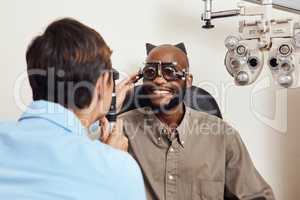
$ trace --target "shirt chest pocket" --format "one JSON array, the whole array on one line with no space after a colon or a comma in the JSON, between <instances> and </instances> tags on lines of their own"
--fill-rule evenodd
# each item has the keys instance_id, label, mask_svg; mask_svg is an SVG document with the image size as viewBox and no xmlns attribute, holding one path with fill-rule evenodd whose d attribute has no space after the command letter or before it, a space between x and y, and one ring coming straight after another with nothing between
<instances>
[{"instance_id":1,"label":"shirt chest pocket","mask_svg":"<svg viewBox=\"0 0 300 200\"><path fill-rule=\"evenodd\" d=\"M202 180L194 180L192 184L192 200L223 200L224 189L224 185L222 181L218 181Z\"/></svg>"}]
</instances>

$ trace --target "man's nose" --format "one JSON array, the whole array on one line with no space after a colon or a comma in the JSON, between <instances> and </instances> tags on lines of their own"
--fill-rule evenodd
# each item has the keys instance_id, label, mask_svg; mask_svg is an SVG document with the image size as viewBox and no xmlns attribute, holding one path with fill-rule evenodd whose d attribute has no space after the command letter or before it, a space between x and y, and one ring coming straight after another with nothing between
<instances>
[{"instance_id":1,"label":"man's nose","mask_svg":"<svg viewBox=\"0 0 300 200\"><path fill-rule=\"evenodd\" d=\"M162 85L167 83L167 82L164 78L163 76L157 76L153 81L154 84L158 85Z\"/></svg>"}]
</instances>

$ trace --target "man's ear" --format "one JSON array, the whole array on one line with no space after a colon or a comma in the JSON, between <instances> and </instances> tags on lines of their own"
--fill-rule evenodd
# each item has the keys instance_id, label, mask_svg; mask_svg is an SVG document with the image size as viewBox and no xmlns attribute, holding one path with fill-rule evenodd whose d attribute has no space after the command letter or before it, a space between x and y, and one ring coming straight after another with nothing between
<instances>
[{"instance_id":1,"label":"man's ear","mask_svg":"<svg viewBox=\"0 0 300 200\"><path fill-rule=\"evenodd\" d=\"M193 75L189 74L186 78L186 84L187 88L191 88L193 83Z\"/></svg>"},{"instance_id":2,"label":"man's ear","mask_svg":"<svg viewBox=\"0 0 300 200\"><path fill-rule=\"evenodd\" d=\"M180 49L187 55L187 53L184 43L180 43L178 44L177 44L174 46Z\"/></svg>"},{"instance_id":3,"label":"man's ear","mask_svg":"<svg viewBox=\"0 0 300 200\"><path fill-rule=\"evenodd\" d=\"M91 103L94 105L98 103L99 103L100 98L102 98L101 95L101 90L103 90L102 87L103 77L104 76L100 75L97 80L94 88L92 99Z\"/></svg>"},{"instance_id":4,"label":"man's ear","mask_svg":"<svg viewBox=\"0 0 300 200\"><path fill-rule=\"evenodd\" d=\"M91 105L91 109L96 109L100 117L105 115L105 113L103 113L104 109L104 99L103 101L104 95L107 95L107 86L109 81L110 75L107 73L102 73L98 78L95 85L93 93Z\"/></svg>"},{"instance_id":5,"label":"man's ear","mask_svg":"<svg viewBox=\"0 0 300 200\"><path fill-rule=\"evenodd\" d=\"M94 91L93 100L97 102L102 99L103 99L103 94L104 96L106 88L105 85L106 87L109 83L109 80L110 76L108 72L104 73L102 73L98 78L95 85Z\"/></svg>"},{"instance_id":6,"label":"man's ear","mask_svg":"<svg viewBox=\"0 0 300 200\"><path fill-rule=\"evenodd\" d=\"M146 43L146 51L148 56L150 52L150 51L155 48L158 47L154 45L149 43Z\"/></svg>"}]
</instances>

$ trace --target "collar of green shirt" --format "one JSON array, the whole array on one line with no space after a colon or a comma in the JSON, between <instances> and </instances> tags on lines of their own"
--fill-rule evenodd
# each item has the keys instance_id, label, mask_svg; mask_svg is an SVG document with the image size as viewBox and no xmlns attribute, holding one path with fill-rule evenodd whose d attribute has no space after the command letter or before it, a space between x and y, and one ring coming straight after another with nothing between
<instances>
[{"instance_id":1,"label":"collar of green shirt","mask_svg":"<svg viewBox=\"0 0 300 200\"><path fill-rule=\"evenodd\" d=\"M191 108L188 107L184 105L185 109L184 117L183 118L179 125L176 129L177 133L178 133L178 137L180 145L184 148L185 141L187 137L190 125L189 123L191 120L190 121L191 115L190 117L191 112ZM150 107L145 107L144 110L145 116L148 120L147 121L151 123L149 124L148 122L148 126L158 126L158 135L156 135L155 139L157 140L161 140L161 138L164 134L165 137L167 134L167 125L160 121L156 116L154 112L153 113ZM157 141L158 143L160 142L158 141Z\"/></svg>"}]
</instances>

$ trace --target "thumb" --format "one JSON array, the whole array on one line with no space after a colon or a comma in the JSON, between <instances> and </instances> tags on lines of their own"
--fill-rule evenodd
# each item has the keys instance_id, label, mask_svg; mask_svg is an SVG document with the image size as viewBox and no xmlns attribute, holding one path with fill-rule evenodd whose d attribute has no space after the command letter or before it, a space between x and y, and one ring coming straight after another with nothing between
<instances>
[{"instance_id":1,"label":"thumb","mask_svg":"<svg viewBox=\"0 0 300 200\"><path fill-rule=\"evenodd\" d=\"M109 131L109 123L106 117L102 117L99 121L99 122L101 126L101 132L100 139L102 142L106 142L110 134Z\"/></svg>"}]
</instances>

